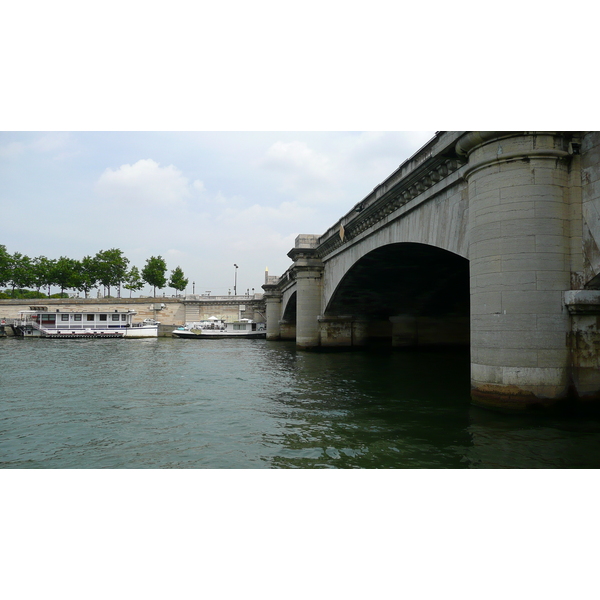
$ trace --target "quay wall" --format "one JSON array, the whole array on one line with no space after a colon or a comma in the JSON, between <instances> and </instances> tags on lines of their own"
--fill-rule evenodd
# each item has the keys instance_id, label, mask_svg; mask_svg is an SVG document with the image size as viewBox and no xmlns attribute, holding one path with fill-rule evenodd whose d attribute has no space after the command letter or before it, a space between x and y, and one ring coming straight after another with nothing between
<instances>
[{"instance_id":1,"label":"quay wall","mask_svg":"<svg viewBox=\"0 0 600 600\"><path fill-rule=\"evenodd\" d=\"M153 318L160 322L159 335L170 336L173 328L183 325L187 322L203 320L213 316L228 322L235 321L241 318L247 318L257 321L265 321L265 304L261 294L253 296L229 296L219 297L197 296L178 298L159 297L155 298L79 298L57 299L53 298L31 299L0 299L0 318L9 322L19 317L19 312L33 307L46 306L49 312L87 310L98 312L112 312L116 310L136 310L135 322L140 322L147 318Z\"/></svg>"}]
</instances>

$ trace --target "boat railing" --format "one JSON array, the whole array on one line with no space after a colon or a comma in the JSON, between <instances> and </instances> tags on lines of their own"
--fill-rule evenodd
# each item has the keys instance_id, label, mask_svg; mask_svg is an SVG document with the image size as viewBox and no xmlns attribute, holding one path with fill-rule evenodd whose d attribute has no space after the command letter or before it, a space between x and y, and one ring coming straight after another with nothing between
<instances>
[{"instance_id":1,"label":"boat railing","mask_svg":"<svg viewBox=\"0 0 600 600\"><path fill-rule=\"evenodd\" d=\"M24 325L29 326L30 326L34 329L38 330L42 332L46 332L47 330L40 324L36 321L32 319L28 319L30 320L25 320Z\"/></svg>"}]
</instances>

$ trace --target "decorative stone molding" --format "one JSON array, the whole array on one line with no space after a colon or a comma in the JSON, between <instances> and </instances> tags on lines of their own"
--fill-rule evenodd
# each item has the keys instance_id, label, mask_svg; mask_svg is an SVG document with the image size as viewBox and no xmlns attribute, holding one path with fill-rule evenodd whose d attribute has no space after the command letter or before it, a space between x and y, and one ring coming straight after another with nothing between
<instances>
[{"instance_id":1,"label":"decorative stone molding","mask_svg":"<svg viewBox=\"0 0 600 600\"><path fill-rule=\"evenodd\" d=\"M459 156L466 157L477 147L481 145L489 142L495 139L500 139L514 136L516 134L520 134L523 132L513 132L509 131L503 132L498 131L482 132L472 131L474 132L467 132L456 144L456 151Z\"/></svg>"},{"instance_id":2,"label":"decorative stone molding","mask_svg":"<svg viewBox=\"0 0 600 600\"><path fill-rule=\"evenodd\" d=\"M321 236L315 249L319 257L323 258L347 242L375 225L397 210L422 194L435 185L455 172L465 164L461 158L449 158L442 156L428 161L424 168L419 168L369 205L356 211L359 214L342 223L344 230L344 236L337 234Z\"/></svg>"},{"instance_id":3,"label":"decorative stone molding","mask_svg":"<svg viewBox=\"0 0 600 600\"><path fill-rule=\"evenodd\" d=\"M518 160L529 160L538 158L549 159L568 159L575 153L575 147L570 141L570 134L566 132L492 132L468 132L457 142L455 147L457 155L466 158L470 158L474 151L484 145L514 137L541 136L563 138L561 144L564 148L536 148L535 145L531 148L510 152L501 152L503 147L499 146L497 153L493 156L469 164L461 174L466 180L475 172L492 164L498 164Z\"/></svg>"},{"instance_id":4,"label":"decorative stone molding","mask_svg":"<svg viewBox=\"0 0 600 600\"><path fill-rule=\"evenodd\" d=\"M569 290L564 293L564 303L570 314L600 314L600 290Z\"/></svg>"}]
</instances>

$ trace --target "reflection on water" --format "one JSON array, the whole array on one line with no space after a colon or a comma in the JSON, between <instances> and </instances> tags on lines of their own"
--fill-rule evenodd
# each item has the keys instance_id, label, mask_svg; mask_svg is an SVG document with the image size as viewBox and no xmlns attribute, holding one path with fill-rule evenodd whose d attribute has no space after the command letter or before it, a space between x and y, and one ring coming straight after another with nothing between
<instances>
[{"instance_id":1,"label":"reflection on water","mask_svg":"<svg viewBox=\"0 0 600 600\"><path fill-rule=\"evenodd\" d=\"M0 465L4 468L565 468L598 467L600 454L600 421L588 418L538 418L497 414L469 405L469 354L428 352L382 354L362 352L324 354L297 352L293 343L258 340L160 340L0 340Z\"/></svg>"},{"instance_id":2,"label":"reflection on water","mask_svg":"<svg viewBox=\"0 0 600 600\"><path fill-rule=\"evenodd\" d=\"M468 430L471 440L471 446L465 449L465 460L469 467L492 468L600 468L600 423L599 419L577 418L532 417L513 415L500 415L473 407L469 411L470 424Z\"/></svg>"}]
</instances>

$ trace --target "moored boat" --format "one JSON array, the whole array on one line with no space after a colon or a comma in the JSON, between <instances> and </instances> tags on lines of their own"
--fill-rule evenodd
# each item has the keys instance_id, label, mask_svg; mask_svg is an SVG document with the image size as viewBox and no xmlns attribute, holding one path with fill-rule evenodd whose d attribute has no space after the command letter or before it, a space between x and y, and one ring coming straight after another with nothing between
<instances>
[{"instance_id":1,"label":"moored boat","mask_svg":"<svg viewBox=\"0 0 600 600\"><path fill-rule=\"evenodd\" d=\"M266 324L255 322L249 319L242 319L239 321L226 323L223 321L218 321L212 320L189 323L172 331L172 335L176 337L190 339L219 339L230 338L259 339L266 338Z\"/></svg>"},{"instance_id":2,"label":"moored boat","mask_svg":"<svg viewBox=\"0 0 600 600\"><path fill-rule=\"evenodd\" d=\"M38 337L60 339L91 338L139 338L158 337L158 322L152 319L146 319L140 323L134 323L133 318L136 312L132 310L122 311L116 310L112 312L104 311L63 311L49 312L47 307L30 307L29 310L20 311L20 317L10 325L16 337Z\"/></svg>"}]
</instances>

